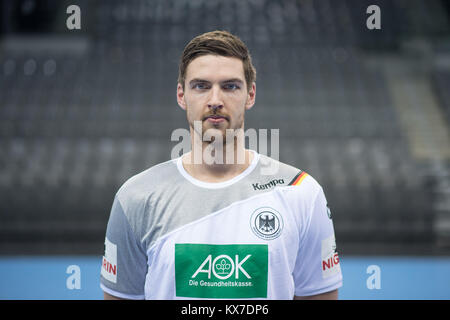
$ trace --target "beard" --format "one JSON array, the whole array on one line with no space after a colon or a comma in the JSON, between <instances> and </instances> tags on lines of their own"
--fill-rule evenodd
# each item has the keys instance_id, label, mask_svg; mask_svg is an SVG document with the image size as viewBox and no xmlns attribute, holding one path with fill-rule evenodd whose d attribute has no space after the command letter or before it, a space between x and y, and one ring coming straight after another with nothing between
<instances>
[{"instance_id":1,"label":"beard","mask_svg":"<svg viewBox=\"0 0 450 320\"><path fill-rule=\"evenodd\" d=\"M196 135L196 138L202 141L207 142L215 141L216 139L222 141L224 144L232 142L230 138L231 133L237 135L239 131L243 131L244 125L245 107L243 106L243 112L242 113L232 117L229 113L224 112L220 109L208 110L209 111L199 116L192 113L192 109L187 104L186 109L186 114L191 133ZM207 120L210 118L223 118L223 121L217 122Z\"/></svg>"},{"instance_id":2,"label":"beard","mask_svg":"<svg viewBox=\"0 0 450 320\"><path fill-rule=\"evenodd\" d=\"M243 128L243 114L237 123L226 120L217 125L207 120L190 120L189 123L192 141L192 148L196 149L194 159L194 163L201 163L205 162L209 164L215 163L220 164L224 161L228 164L231 164L235 162L240 163L246 159L238 150L238 160L235 161L235 156L232 155L230 159L228 158L230 150L234 154L231 150L236 150L244 149L245 145L245 136Z\"/></svg>"},{"instance_id":3,"label":"beard","mask_svg":"<svg viewBox=\"0 0 450 320\"><path fill-rule=\"evenodd\" d=\"M189 121L189 125L192 132L198 136L202 141L209 142L213 142L219 140L225 144L227 143L231 143L235 140L237 135L243 134L244 128L244 122L242 118L242 121L235 123L229 120L226 120L218 124L212 123L207 120L199 120Z\"/></svg>"}]
</instances>

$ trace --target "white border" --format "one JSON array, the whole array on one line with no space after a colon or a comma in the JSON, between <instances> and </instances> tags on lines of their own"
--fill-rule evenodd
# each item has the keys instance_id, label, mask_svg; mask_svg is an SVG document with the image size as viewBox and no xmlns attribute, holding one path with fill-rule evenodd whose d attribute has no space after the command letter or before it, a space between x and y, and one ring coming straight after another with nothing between
<instances>
[{"instance_id":1,"label":"white border","mask_svg":"<svg viewBox=\"0 0 450 320\"><path fill-rule=\"evenodd\" d=\"M182 156L176 159L177 161L177 166L178 170L183 177L193 184L200 187L208 189L218 189L222 188L227 187L237 182L242 179L254 170L259 160L259 155L256 151L248 149L249 151L253 152L254 156L251 163L242 173L231 179L223 182L214 183L201 181L191 176L185 169L182 163Z\"/></svg>"}]
</instances>

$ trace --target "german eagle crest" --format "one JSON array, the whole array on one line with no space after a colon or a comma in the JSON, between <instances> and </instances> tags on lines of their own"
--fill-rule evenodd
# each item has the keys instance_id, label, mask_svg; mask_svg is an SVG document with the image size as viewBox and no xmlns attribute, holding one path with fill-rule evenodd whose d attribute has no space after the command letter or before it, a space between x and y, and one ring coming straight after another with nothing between
<instances>
[{"instance_id":1,"label":"german eagle crest","mask_svg":"<svg viewBox=\"0 0 450 320\"><path fill-rule=\"evenodd\" d=\"M282 216L279 212L274 209L270 207L262 207L257 209L252 213L251 220L251 228L254 233L259 237L266 240L271 240L277 238L280 234L283 228L283 223Z\"/></svg>"}]
</instances>

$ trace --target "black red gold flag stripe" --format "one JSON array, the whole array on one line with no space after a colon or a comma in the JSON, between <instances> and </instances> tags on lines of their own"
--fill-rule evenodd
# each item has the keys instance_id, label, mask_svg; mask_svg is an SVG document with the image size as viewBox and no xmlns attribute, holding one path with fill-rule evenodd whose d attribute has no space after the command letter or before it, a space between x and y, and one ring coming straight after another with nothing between
<instances>
[{"instance_id":1,"label":"black red gold flag stripe","mask_svg":"<svg viewBox=\"0 0 450 320\"><path fill-rule=\"evenodd\" d=\"M293 179L288 185L293 185L297 186L301 184L301 182L309 175L306 172L302 171L300 171Z\"/></svg>"}]
</instances>

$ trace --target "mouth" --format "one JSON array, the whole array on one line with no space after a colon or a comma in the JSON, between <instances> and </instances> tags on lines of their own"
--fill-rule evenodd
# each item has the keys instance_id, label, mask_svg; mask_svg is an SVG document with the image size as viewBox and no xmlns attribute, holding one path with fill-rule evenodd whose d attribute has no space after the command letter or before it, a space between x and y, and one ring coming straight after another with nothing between
<instances>
[{"instance_id":1,"label":"mouth","mask_svg":"<svg viewBox=\"0 0 450 320\"><path fill-rule=\"evenodd\" d=\"M224 116L218 115L209 115L211 116L207 116L202 120L207 121L215 124L220 123L226 121L228 121L228 118Z\"/></svg>"}]
</instances>

